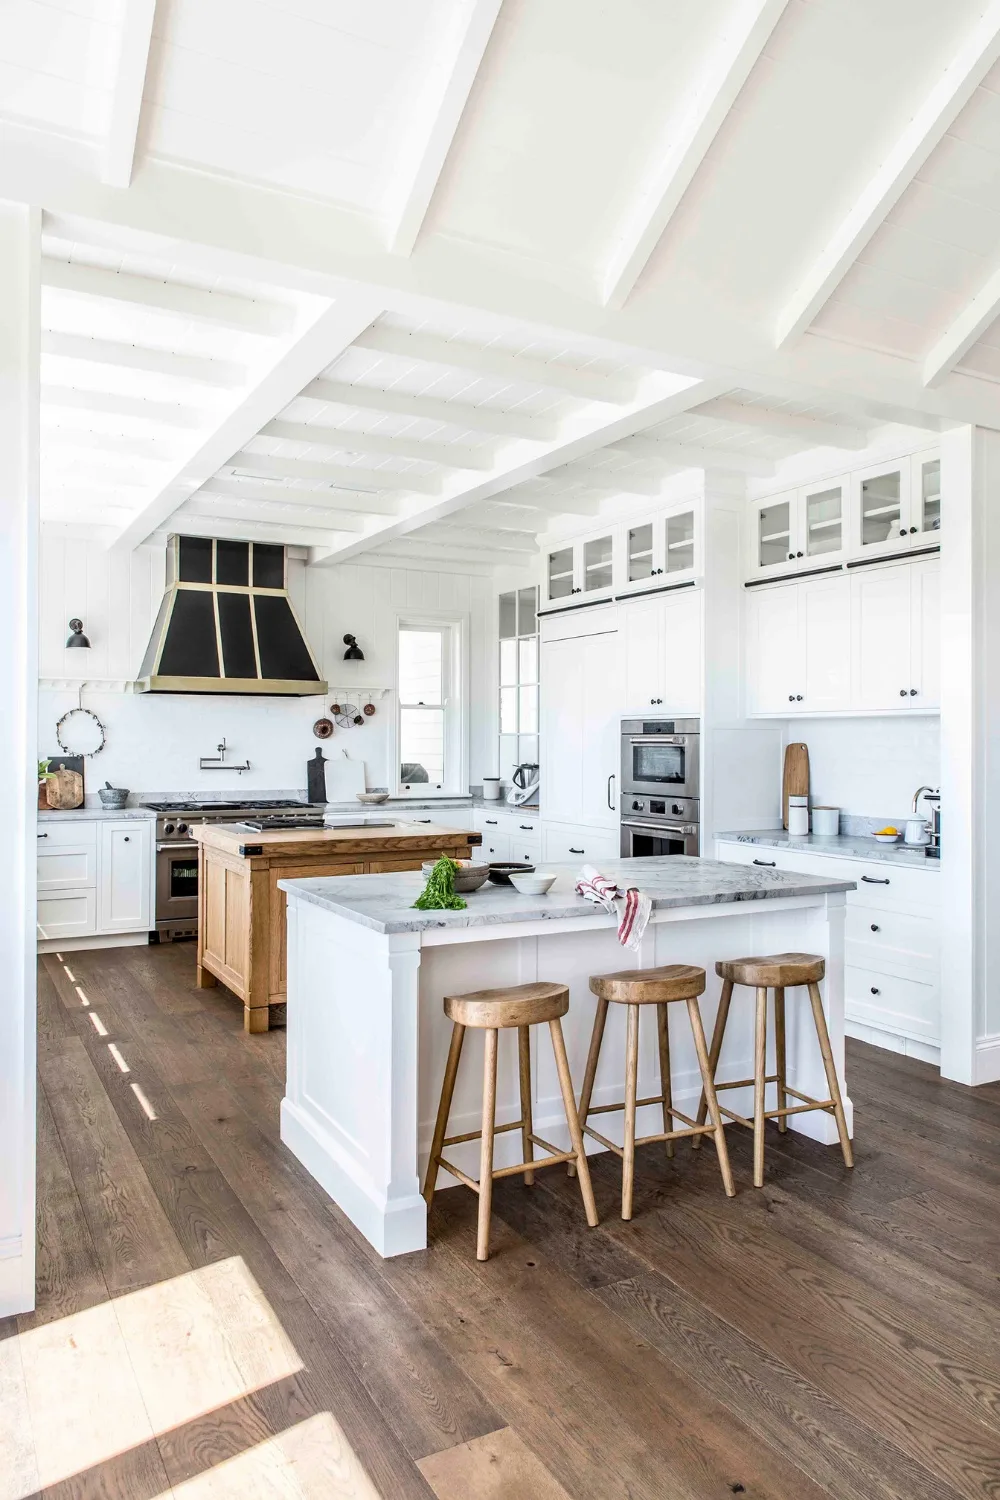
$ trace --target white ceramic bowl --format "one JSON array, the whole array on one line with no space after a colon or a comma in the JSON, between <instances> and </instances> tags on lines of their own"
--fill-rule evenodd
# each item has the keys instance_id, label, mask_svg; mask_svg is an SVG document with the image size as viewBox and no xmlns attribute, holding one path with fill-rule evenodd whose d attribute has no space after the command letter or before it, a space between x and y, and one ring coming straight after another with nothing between
<instances>
[{"instance_id":1,"label":"white ceramic bowl","mask_svg":"<svg viewBox=\"0 0 1000 1500\"><path fill-rule=\"evenodd\" d=\"M367 791L365 792L356 794L357 800L364 804L377 804L384 803L388 798L389 793L386 791Z\"/></svg>"},{"instance_id":2,"label":"white ceramic bowl","mask_svg":"<svg viewBox=\"0 0 1000 1500\"><path fill-rule=\"evenodd\" d=\"M546 895L557 879L557 874L533 871L521 873L511 873L510 882L519 893L529 895Z\"/></svg>"},{"instance_id":3,"label":"white ceramic bowl","mask_svg":"<svg viewBox=\"0 0 1000 1500\"><path fill-rule=\"evenodd\" d=\"M877 833L873 835L877 842L890 845L898 842L899 838L899 834L879 834Z\"/></svg>"}]
</instances>

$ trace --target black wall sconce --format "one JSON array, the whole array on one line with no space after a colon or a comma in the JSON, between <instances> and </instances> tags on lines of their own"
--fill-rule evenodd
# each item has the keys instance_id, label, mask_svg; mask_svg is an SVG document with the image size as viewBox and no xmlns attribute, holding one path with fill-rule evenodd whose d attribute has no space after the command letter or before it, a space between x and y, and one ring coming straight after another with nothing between
<instances>
[{"instance_id":1,"label":"black wall sconce","mask_svg":"<svg viewBox=\"0 0 1000 1500\"><path fill-rule=\"evenodd\" d=\"M78 618L73 618L69 622L70 635L66 642L66 648L90 648L92 644L83 631L83 621Z\"/></svg>"},{"instance_id":2,"label":"black wall sconce","mask_svg":"<svg viewBox=\"0 0 1000 1500\"><path fill-rule=\"evenodd\" d=\"M344 654L344 660L361 661L365 660L363 652L357 643L356 637L352 634L344 634L343 641L348 648Z\"/></svg>"}]
</instances>

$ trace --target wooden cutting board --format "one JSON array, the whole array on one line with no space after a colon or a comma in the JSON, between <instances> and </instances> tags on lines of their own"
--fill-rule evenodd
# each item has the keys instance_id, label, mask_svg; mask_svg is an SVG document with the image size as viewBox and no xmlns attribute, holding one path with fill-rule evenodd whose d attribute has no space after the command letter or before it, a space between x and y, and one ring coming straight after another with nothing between
<instances>
[{"instance_id":1,"label":"wooden cutting board","mask_svg":"<svg viewBox=\"0 0 1000 1500\"><path fill-rule=\"evenodd\" d=\"M50 808L62 810L80 808L84 803L84 784L83 775L60 762L50 762L50 769L45 782L47 804Z\"/></svg>"},{"instance_id":2,"label":"wooden cutting board","mask_svg":"<svg viewBox=\"0 0 1000 1500\"><path fill-rule=\"evenodd\" d=\"M803 795L808 797L810 788L810 776L808 748L806 743L789 743L785 749L783 775L782 798L783 828L788 829L788 800L790 795Z\"/></svg>"}]
</instances>

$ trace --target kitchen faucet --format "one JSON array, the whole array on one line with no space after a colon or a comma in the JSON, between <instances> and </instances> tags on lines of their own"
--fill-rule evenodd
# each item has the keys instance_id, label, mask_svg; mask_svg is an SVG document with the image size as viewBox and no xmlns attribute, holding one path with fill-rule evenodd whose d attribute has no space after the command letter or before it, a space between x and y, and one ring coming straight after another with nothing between
<instances>
[{"instance_id":1,"label":"kitchen faucet","mask_svg":"<svg viewBox=\"0 0 1000 1500\"><path fill-rule=\"evenodd\" d=\"M933 797L939 797L939 792L931 786L922 786L918 788L913 797L912 808L913 813L917 815L919 799L924 793L928 793Z\"/></svg>"}]
</instances>

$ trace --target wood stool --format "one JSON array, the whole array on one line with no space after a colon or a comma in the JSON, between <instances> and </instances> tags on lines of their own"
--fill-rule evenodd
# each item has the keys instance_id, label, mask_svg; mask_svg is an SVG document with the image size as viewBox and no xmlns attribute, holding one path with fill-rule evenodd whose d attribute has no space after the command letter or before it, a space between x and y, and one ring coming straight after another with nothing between
<instances>
[{"instance_id":1,"label":"wood stool","mask_svg":"<svg viewBox=\"0 0 1000 1500\"><path fill-rule=\"evenodd\" d=\"M735 984L756 989L754 1078L714 1084L717 1091L754 1085L754 1115L753 1122L720 1105L723 1115L754 1131L754 1187L763 1187L764 1171L765 1121L776 1118L781 1133L787 1130L787 1116L818 1109L834 1114L846 1166L853 1167L853 1155L818 982L825 976L825 958L798 952L716 962L716 974L724 980L710 1051L710 1075L715 1079ZM786 1078L785 1034L785 989L800 986L808 988L815 1028L820 1045L830 1098L818 1101L788 1086ZM776 1071L772 1076L766 1073L767 989L774 988ZM777 1108L765 1109L765 1091L768 1083L777 1084ZM703 1123L708 1102L703 1091L697 1118ZM787 1095L803 1102L788 1107ZM701 1145L696 1137L692 1146Z\"/></svg>"},{"instance_id":2,"label":"wood stool","mask_svg":"<svg viewBox=\"0 0 1000 1500\"><path fill-rule=\"evenodd\" d=\"M565 986L553 983L532 983L513 987L490 989L444 998L444 1012L454 1023L423 1193L430 1207L440 1166L479 1195L477 1260L488 1260L492 1180L523 1172L525 1184L532 1185L536 1169L563 1162L572 1162L579 1173L581 1193L589 1226L596 1226L598 1219L560 1020L569 1010L569 992ZM533 1133L531 1102L529 1026L548 1021L572 1149L565 1153ZM466 1028L485 1029L485 1063L481 1130L450 1137L445 1136ZM521 1120L497 1127L495 1123L496 1085L499 1030L517 1027L518 1033ZM481 1138L481 1167L478 1183L441 1156L443 1147ZM494 1135L521 1129L524 1160L516 1165L493 1170ZM540 1160L533 1157L534 1144L551 1153Z\"/></svg>"},{"instance_id":3,"label":"wood stool","mask_svg":"<svg viewBox=\"0 0 1000 1500\"><path fill-rule=\"evenodd\" d=\"M677 964L650 969L623 971L590 978L590 988L598 1000L579 1109L582 1130L621 1158L623 1165L622 1194L622 1219L632 1218L635 1146L664 1141L668 1157L674 1154L673 1142L678 1138L713 1133L725 1190L730 1197L735 1193L721 1115L716 1098L698 1001L706 986L706 973L701 967ZM713 1123L705 1125L703 1115L697 1122L679 1111L672 1101L667 1005L682 1000L686 1002L706 1098ZM625 1081L625 1102L595 1106L590 1105L610 1002L627 1006ZM640 1006L656 1005L661 1094L647 1099L637 1099ZM624 1145L622 1149L587 1125L588 1115L616 1112L624 1110ZM664 1131L636 1139L636 1107L661 1103ZM673 1118L683 1121L686 1128L673 1129Z\"/></svg>"}]
</instances>

